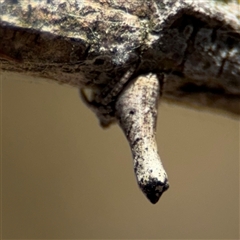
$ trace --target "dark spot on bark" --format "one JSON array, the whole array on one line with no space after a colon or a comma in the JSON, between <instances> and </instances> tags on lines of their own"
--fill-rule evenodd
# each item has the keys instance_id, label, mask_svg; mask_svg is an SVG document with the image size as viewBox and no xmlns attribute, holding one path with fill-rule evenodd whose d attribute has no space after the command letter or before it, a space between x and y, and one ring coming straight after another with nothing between
<instances>
[{"instance_id":1,"label":"dark spot on bark","mask_svg":"<svg viewBox=\"0 0 240 240\"><path fill-rule=\"evenodd\" d=\"M172 74L177 76L181 78L184 78L184 74L181 72L177 71L173 71Z\"/></svg>"},{"instance_id":2,"label":"dark spot on bark","mask_svg":"<svg viewBox=\"0 0 240 240\"><path fill-rule=\"evenodd\" d=\"M105 60L100 58L99 58L94 61L94 65L104 65Z\"/></svg>"},{"instance_id":3,"label":"dark spot on bark","mask_svg":"<svg viewBox=\"0 0 240 240\"><path fill-rule=\"evenodd\" d=\"M213 44L217 38L217 29L213 29L211 36L211 40Z\"/></svg>"},{"instance_id":4,"label":"dark spot on bark","mask_svg":"<svg viewBox=\"0 0 240 240\"><path fill-rule=\"evenodd\" d=\"M226 41L227 46L231 49L232 48L236 45L236 40L234 38L230 37L228 37Z\"/></svg>"},{"instance_id":5,"label":"dark spot on bark","mask_svg":"<svg viewBox=\"0 0 240 240\"><path fill-rule=\"evenodd\" d=\"M196 25L198 29L199 29L207 25L207 22L205 22L197 18L197 17L185 14L184 14L176 20L171 26L171 28L175 28L179 29L180 32L184 32L184 31L188 25L194 26L193 31L196 31Z\"/></svg>"},{"instance_id":6,"label":"dark spot on bark","mask_svg":"<svg viewBox=\"0 0 240 240\"><path fill-rule=\"evenodd\" d=\"M223 88L219 87L210 87L206 85L197 85L193 83L187 83L183 85L178 89L181 91L192 94L197 93L209 93L218 95L221 94L225 94L225 92Z\"/></svg>"}]
</instances>

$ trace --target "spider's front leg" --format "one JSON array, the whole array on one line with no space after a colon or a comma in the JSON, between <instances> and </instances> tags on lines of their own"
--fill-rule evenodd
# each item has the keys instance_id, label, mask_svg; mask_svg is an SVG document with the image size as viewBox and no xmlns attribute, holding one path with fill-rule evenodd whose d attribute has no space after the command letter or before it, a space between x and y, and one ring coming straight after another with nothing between
<instances>
[{"instance_id":1,"label":"spider's front leg","mask_svg":"<svg viewBox=\"0 0 240 240\"><path fill-rule=\"evenodd\" d=\"M116 105L116 117L127 138L130 145L133 157L135 174L139 186L148 199L154 204L158 201L164 191L166 191L169 187L168 178L159 156L155 137L156 131L157 109L160 92L160 83L156 74L142 75L131 81L128 85L122 92L118 98Z\"/></svg>"},{"instance_id":2,"label":"spider's front leg","mask_svg":"<svg viewBox=\"0 0 240 240\"><path fill-rule=\"evenodd\" d=\"M96 93L92 92L92 99L90 100L88 99L83 88L80 88L80 96L84 103L95 112L99 120L101 126L105 128L112 124L112 123L116 121L115 114L114 101L116 101L116 97L117 97L124 87L124 86L129 80L134 72L136 68L136 66L134 66L129 68L124 75L116 82L114 81L110 83L103 89L99 92L98 90Z\"/></svg>"}]
</instances>

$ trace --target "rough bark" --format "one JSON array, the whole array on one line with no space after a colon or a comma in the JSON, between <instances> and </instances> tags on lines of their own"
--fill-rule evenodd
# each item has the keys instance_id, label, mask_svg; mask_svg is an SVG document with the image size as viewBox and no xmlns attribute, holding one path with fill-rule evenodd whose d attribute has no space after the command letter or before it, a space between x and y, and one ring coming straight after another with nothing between
<instances>
[{"instance_id":1,"label":"rough bark","mask_svg":"<svg viewBox=\"0 0 240 240\"><path fill-rule=\"evenodd\" d=\"M31 0L0 0L0 71L12 71L55 80L60 83L64 83L79 87L89 87L99 92L109 84L113 86L131 66L135 66L134 78L139 74L152 72L165 75L164 86L161 93L164 99L193 106L200 106L223 110L229 113L240 115L240 25L239 6L236 1L227 4L214 1L184 0L87 0Z\"/></svg>"}]
</instances>

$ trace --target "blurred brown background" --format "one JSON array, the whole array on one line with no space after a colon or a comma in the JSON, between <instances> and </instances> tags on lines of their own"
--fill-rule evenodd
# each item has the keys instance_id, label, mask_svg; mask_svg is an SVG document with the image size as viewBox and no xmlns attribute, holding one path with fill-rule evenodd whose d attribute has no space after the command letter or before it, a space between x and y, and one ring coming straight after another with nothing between
<instances>
[{"instance_id":1,"label":"blurred brown background","mask_svg":"<svg viewBox=\"0 0 240 240\"><path fill-rule=\"evenodd\" d=\"M80 100L77 89L24 76L4 73L0 75L1 82L2 108L2 235L4 239L10 238L21 239L65 239L98 238L187 239L239 239L239 121L226 116L203 112L162 103L159 110L158 129L157 137L160 154L169 177L170 187L155 206L150 203L138 188L133 171L131 153L127 142L119 127L115 125L106 130L101 129L95 116Z\"/></svg>"}]
</instances>

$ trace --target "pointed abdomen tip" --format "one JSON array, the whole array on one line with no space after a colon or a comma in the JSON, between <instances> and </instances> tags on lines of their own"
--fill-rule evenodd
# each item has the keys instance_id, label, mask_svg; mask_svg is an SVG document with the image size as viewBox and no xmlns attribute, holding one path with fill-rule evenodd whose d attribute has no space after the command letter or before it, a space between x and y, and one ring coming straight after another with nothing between
<instances>
[{"instance_id":1,"label":"pointed abdomen tip","mask_svg":"<svg viewBox=\"0 0 240 240\"><path fill-rule=\"evenodd\" d=\"M157 179L153 179L146 185L141 185L140 187L146 196L152 204L156 204L160 198L163 193L169 188L169 184L167 180L163 183L157 180Z\"/></svg>"}]
</instances>

